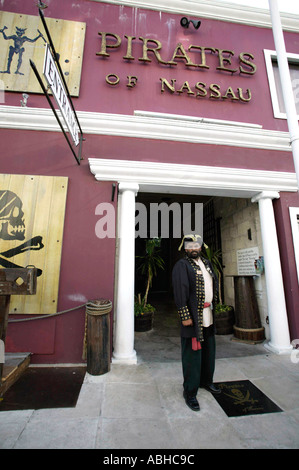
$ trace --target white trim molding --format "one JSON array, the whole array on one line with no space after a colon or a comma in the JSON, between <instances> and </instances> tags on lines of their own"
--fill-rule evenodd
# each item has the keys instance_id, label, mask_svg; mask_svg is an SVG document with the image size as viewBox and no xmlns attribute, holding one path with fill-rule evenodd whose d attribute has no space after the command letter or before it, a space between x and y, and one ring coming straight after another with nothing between
<instances>
[{"instance_id":1,"label":"white trim molding","mask_svg":"<svg viewBox=\"0 0 299 470\"><path fill-rule=\"evenodd\" d=\"M90 170L98 181L116 181L122 183L138 183L139 191L146 192L175 193L209 195L228 197L252 197L263 191L284 191L297 192L297 182L295 173L278 172L206 166L135 161L95 158L89 158Z\"/></svg>"},{"instance_id":2,"label":"white trim molding","mask_svg":"<svg viewBox=\"0 0 299 470\"><path fill-rule=\"evenodd\" d=\"M292 233L294 250L296 263L297 271L297 275L298 281L299 283L299 207L289 207L290 218Z\"/></svg>"},{"instance_id":3,"label":"white trim molding","mask_svg":"<svg viewBox=\"0 0 299 470\"><path fill-rule=\"evenodd\" d=\"M219 2L215 0L125 0L92 0L94 2L125 6L150 10L160 11L177 14L184 16L195 16L199 18L205 18L228 22L243 24L251 26L268 28L272 27L269 10L234 4L227 2ZM299 32L299 16L285 13L280 14L284 31Z\"/></svg>"},{"instance_id":4,"label":"white trim molding","mask_svg":"<svg viewBox=\"0 0 299 470\"><path fill-rule=\"evenodd\" d=\"M264 52L266 67L269 85L274 117L281 119L287 119L287 115L280 110L278 98L276 85L274 75L272 59L277 59L277 52L272 50L266 50L265 48ZM299 65L299 54L287 53L288 64L294 64ZM299 120L299 115L297 115L297 116Z\"/></svg>"},{"instance_id":5,"label":"white trim molding","mask_svg":"<svg viewBox=\"0 0 299 470\"><path fill-rule=\"evenodd\" d=\"M263 129L258 125L249 124L230 121L212 120L202 118L173 115L136 111L136 115L126 115L99 113L78 111L77 114L84 134L91 134L140 138L217 145L223 145L246 148L291 152L289 133ZM60 132L60 128L51 110L52 109L23 107L0 105L0 128Z\"/></svg>"}]
</instances>

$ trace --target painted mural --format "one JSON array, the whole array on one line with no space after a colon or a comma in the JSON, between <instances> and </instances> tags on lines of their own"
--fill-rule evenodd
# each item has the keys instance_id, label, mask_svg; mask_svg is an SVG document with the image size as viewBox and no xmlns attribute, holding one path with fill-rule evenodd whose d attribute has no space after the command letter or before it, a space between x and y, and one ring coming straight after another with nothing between
<instances>
[{"instance_id":1,"label":"painted mural","mask_svg":"<svg viewBox=\"0 0 299 470\"><path fill-rule=\"evenodd\" d=\"M10 313L50 314L56 312L59 281L60 262L68 179L64 177L55 177L20 175L0 175L0 268L22 268L34 265L37 269L37 294L33 296L12 296L10 307Z\"/></svg>"},{"instance_id":2,"label":"painted mural","mask_svg":"<svg viewBox=\"0 0 299 470\"><path fill-rule=\"evenodd\" d=\"M43 93L39 85L34 74L31 69L29 59L33 61L42 76L45 52L45 48L47 43L47 39L42 22L39 16L25 15L6 12L0 12L0 78L4 83L5 91L13 91ZM79 96L81 74L84 44L86 27L85 23L51 18L47 18L46 21L57 53L60 54L60 64L65 76L66 83L72 96Z\"/></svg>"}]
</instances>

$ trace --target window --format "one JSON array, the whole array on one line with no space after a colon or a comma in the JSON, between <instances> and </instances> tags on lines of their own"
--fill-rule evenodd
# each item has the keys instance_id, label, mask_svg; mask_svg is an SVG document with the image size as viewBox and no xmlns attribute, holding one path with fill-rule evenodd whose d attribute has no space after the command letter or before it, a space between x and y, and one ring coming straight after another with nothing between
<instances>
[{"instance_id":1,"label":"window","mask_svg":"<svg viewBox=\"0 0 299 470\"><path fill-rule=\"evenodd\" d=\"M275 51L265 50L264 51L267 71L269 83L274 116L276 118L286 119L286 115L283 98L278 68L277 55ZM287 54L292 85L297 112L298 118L299 120L299 54Z\"/></svg>"},{"instance_id":2,"label":"window","mask_svg":"<svg viewBox=\"0 0 299 470\"><path fill-rule=\"evenodd\" d=\"M297 271L298 283L299 281L299 207L290 207L289 209L290 215L291 227L292 231L293 241Z\"/></svg>"}]
</instances>

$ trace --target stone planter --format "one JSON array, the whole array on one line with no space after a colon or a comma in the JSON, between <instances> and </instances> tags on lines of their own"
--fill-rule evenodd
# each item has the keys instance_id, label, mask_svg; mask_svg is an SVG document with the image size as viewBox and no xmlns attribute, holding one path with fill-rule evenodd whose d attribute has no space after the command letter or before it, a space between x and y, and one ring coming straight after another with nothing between
<instances>
[{"instance_id":1,"label":"stone planter","mask_svg":"<svg viewBox=\"0 0 299 470\"><path fill-rule=\"evenodd\" d=\"M147 312L149 313L145 313L142 315L135 316L135 331L138 332L145 332L151 330L153 327L153 312Z\"/></svg>"}]
</instances>

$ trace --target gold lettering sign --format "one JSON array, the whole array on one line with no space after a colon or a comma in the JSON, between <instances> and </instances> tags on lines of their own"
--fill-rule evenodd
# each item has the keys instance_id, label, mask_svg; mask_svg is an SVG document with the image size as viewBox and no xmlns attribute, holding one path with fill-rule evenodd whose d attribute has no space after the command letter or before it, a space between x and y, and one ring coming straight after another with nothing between
<instances>
[{"instance_id":1,"label":"gold lettering sign","mask_svg":"<svg viewBox=\"0 0 299 470\"><path fill-rule=\"evenodd\" d=\"M215 70L233 75L238 73L253 76L257 70L257 66L253 63L254 58L253 54L246 52L241 52L237 55L234 51L230 50L191 44L187 50L180 42L176 46L169 61L162 54L163 44L158 39L150 38L130 36L125 34L126 52L122 59L128 61L135 61L137 48L134 47L137 41L142 41L142 56L137 59L145 64L151 64L153 61L161 65L177 66L181 61L186 68L210 69L209 59L207 53L213 54L218 59L218 66L213 60ZM252 98L252 94L249 88L244 89L236 86L228 86L224 89L218 83L207 84L199 81L193 85L186 80L179 85L175 78L169 79L160 76L161 86L161 93L168 92L173 95L178 94L185 95L197 98L208 98L212 100L224 100L237 101L246 103L250 102ZM105 58L109 58L111 54L121 47L123 39L117 34L108 32L97 32L101 38L101 48L95 55ZM111 86L115 87L123 84L118 76L112 73L106 76L106 83ZM134 75L128 75L127 88L136 88L138 81L138 77Z\"/></svg>"},{"instance_id":2,"label":"gold lettering sign","mask_svg":"<svg viewBox=\"0 0 299 470\"><path fill-rule=\"evenodd\" d=\"M212 99L229 99L234 101L238 101L249 102L252 96L249 88L244 93L242 88L238 87L236 91L230 86L225 90L222 91L220 85L216 84L210 84L208 87L206 83L198 82L194 85L194 89L198 92L193 91L191 86L187 80L179 87L176 83L176 79L171 79L170 82L164 78L160 78L161 84L161 93L164 93L166 90L172 94L178 93L181 94L185 93L188 95L193 95L197 98L202 98L207 96ZM245 93L247 94L248 98L245 98Z\"/></svg>"},{"instance_id":3,"label":"gold lettering sign","mask_svg":"<svg viewBox=\"0 0 299 470\"><path fill-rule=\"evenodd\" d=\"M10 313L43 314L56 313L59 282L60 263L66 199L68 179L64 177L18 175L0 174L0 268L21 267L32 265L37 268L37 290L36 295L28 296L11 296Z\"/></svg>"},{"instance_id":4,"label":"gold lettering sign","mask_svg":"<svg viewBox=\"0 0 299 470\"><path fill-rule=\"evenodd\" d=\"M169 61L162 57L163 44L159 40L152 38L129 36L125 34L124 37L127 43L127 51L123 59L132 61L135 60L134 51L134 46L137 40L143 42L142 55L138 60L144 63L151 63L154 57L158 64L174 66L178 65L178 61L183 61L186 67L203 68L210 69L210 65L207 62L207 52L214 54L218 57L218 65L215 69L220 71L229 72L233 74L237 72L241 74L254 75L258 67L253 62L254 58L253 54L246 52L242 52L236 57L235 51L197 45L190 45L187 52L183 45L179 42L175 47L172 56ZM95 54L98 56L108 58L112 49L118 49L122 44L122 39L118 34L100 31L98 33L101 38L101 49ZM199 52L201 63L194 63L193 58L187 53L196 54L194 50ZM233 57L237 64L233 65Z\"/></svg>"},{"instance_id":5,"label":"gold lettering sign","mask_svg":"<svg viewBox=\"0 0 299 470\"><path fill-rule=\"evenodd\" d=\"M33 61L42 77L43 67L47 37L43 27L42 22L39 16L24 15L6 12L1 11L0 14L0 78L4 83L4 90L9 91L29 92L36 93L42 93L41 88L30 66L29 59ZM70 92L71 96L79 96L81 72L82 66L84 44L86 27L85 23L56 19L47 17L46 20L56 51L60 56L60 64Z\"/></svg>"}]
</instances>

